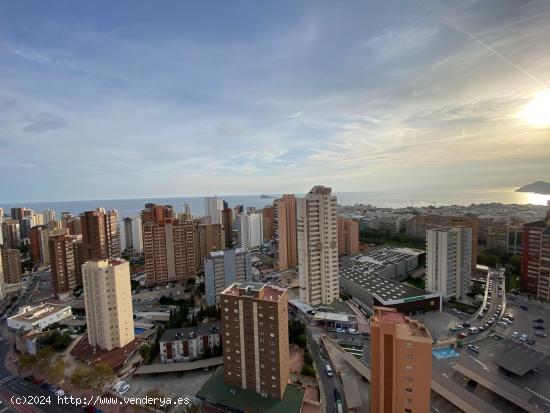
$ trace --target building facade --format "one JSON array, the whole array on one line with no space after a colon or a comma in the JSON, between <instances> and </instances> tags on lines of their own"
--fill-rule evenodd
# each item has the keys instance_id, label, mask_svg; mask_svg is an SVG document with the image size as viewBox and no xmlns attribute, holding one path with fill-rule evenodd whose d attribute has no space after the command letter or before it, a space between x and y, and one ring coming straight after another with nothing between
<instances>
[{"instance_id":1,"label":"building facade","mask_svg":"<svg viewBox=\"0 0 550 413\"><path fill-rule=\"evenodd\" d=\"M245 213L237 215L236 224L238 231L238 247L250 250L259 247L263 241L263 225L262 214L258 212L253 212L249 213Z\"/></svg>"},{"instance_id":2,"label":"building facade","mask_svg":"<svg viewBox=\"0 0 550 413\"><path fill-rule=\"evenodd\" d=\"M537 298L541 300L550 301L550 209L544 221L543 220L530 223L524 225L521 281L524 289L529 292L536 294Z\"/></svg>"},{"instance_id":3,"label":"building facade","mask_svg":"<svg viewBox=\"0 0 550 413\"><path fill-rule=\"evenodd\" d=\"M243 249L232 249L230 250L211 252L204 262L206 303L211 306L219 304L219 297L222 291L230 285L236 282L252 281L252 269L250 253Z\"/></svg>"},{"instance_id":4,"label":"building facade","mask_svg":"<svg viewBox=\"0 0 550 413\"><path fill-rule=\"evenodd\" d=\"M88 335L89 344L93 347L98 347L105 350L111 350L115 348L122 348L134 340L134 328L129 263L121 259L105 260L89 261L82 265L82 270L85 308L87 317Z\"/></svg>"},{"instance_id":5,"label":"building facade","mask_svg":"<svg viewBox=\"0 0 550 413\"><path fill-rule=\"evenodd\" d=\"M272 240L274 236L274 230L273 223L274 207L268 205L261 210L263 223L263 240L268 241Z\"/></svg>"},{"instance_id":6,"label":"building facade","mask_svg":"<svg viewBox=\"0 0 550 413\"><path fill-rule=\"evenodd\" d=\"M345 255L353 255L359 253L359 224L354 220L342 217L338 217L338 252L340 256Z\"/></svg>"},{"instance_id":7,"label":"building facade","mask_svg":"<svg viewBox=\"0 0 550 413\"><path fill-rule=\"evenodd\" d=\"M223 219L222 217L222 213L224 206L223 200L216 197L208 197L204 199L204 204L205 216L210 218L210 224L222 224Z\"/></svg>"},{"instance_id":8,"label":"building facade","mask_svg":"<svg viewBox=\"0 0 550 413\"><path fill-rule=\"evenodd\" d=\"M296 199L293 194L286 194L281 198L274 200L273 215L274 247L276 269L281 270L296 267L298 263L297 230Z\"/></svg>"},{"instance_id":9,"label":"building facade","mask_svg":"<svg viewBox=\"0 0 550 413\"><path fill-rule=\"evenodd\" d=\"M339 295L338 272L338 237L337 232L336 197L331 194L331 188L320 186L314 186L305 197L297 199L297 229L298 251L299 284L300 300L310 305L329 304L338 299Z\"/></svg>"},{"instance_id":10,"label":"building facade","mask_svg":"<svg viewBox=\"0 0 550 413\"><path fill-rule=\"evenodd\" d=\"M4 219L1 225L2 229L3 246L6 248L16 248L21 245L20 228L19 221L11 219Z\"/></svg>"},{"instance_id":11,"label":"building facade","mask_svg":"<svg viewBox=\"0 0 550 413\"><path fill-rule=\"evenodd\" d=\"M48 240L50 261L53 289L56 295L71 293L77 286L82 285L82 269L81 267L83 263L82 242L78 236L65 235L50 236Z\"/></svg>"},{"instance_id":12,"label":"building facade","mask_svg":"<svg viewBox=\"0 0 550 413\"><path fill-rule=\"evenodd\" d=\"M139 254L143 253L143 245L142 222L140 217L136 217L132 218L126 217L121 221L122 225L121 238L123 241L121 244L123 250L130 252Z\"/></svg>"},{"instance_id":13,"label":"building facade","mask_svg":"<svg viewBox=\"0 0 550 413\"><path fill-rule=\"evenodd\" d=\"M22 330L26 332L31 331L41 331L50 325L58 322L72 315L71 308L70 306L49 303L45 303L35 307L29 306L22 307L19 312L19 313L7 319L7 323L8 327L14 330Z\"/></svg>"},{"instance_id":14,"label":"building facade","mask_svg":"<svg viewBox=\"0 0 550 413\"><path fill-rule=\"evenodd\" d=\"M289 351L288 326L288 295L286 291L266 284L246 282L233 284L222 292L220 299L221 315L221 329L223 344L224 368L224 380L226 384L255 392L273 398L282 399L289 380L289 367L288 363Z\"/></svg>"},{"instance_id":15,"label":"building facade","mask_svg":"<svg viewBox=\"0 0 550 413\"><path fill-rule=\"evenodd\" d=\"M430 291L437 291L441 292L443 298L460 298L465 297L469 290L470 284L472 255L472 232L471 228L463 227L446 228L428 229L426 232L426 288Z\"/></svg>"},{"instance_id":16,"label":"building facade","mask_svg":"<svg viewBox=\"0 0 550 413\"><path fill-rule=\"evenodd\" d=\"M371 413L402 412L408 413L419 412L428 412L430 408L432 360L432 339L425 327L417 321L404 316L393 309L381 307L375 307L374 315L371 319Z\"/></svg>"},{"instance_id":17,"label":"building facade","mask_svg":"<svg viewBox=\"0 0 550 413\"><path fill-rule=\"evenodd\" d=\"M211 252L225 250L225 233L221 224L201 224L199 220L195 220L194 223L195 260L196 270L201 271L204 267L204 260Z\"/></svg>"},{"instance_id":18,"label":"building facade","mask_svg":"<svg viewBox=\"0 0 550 413\"><path fill-rule=\"evenodd\" d=\"M200 324L199 326L186 328L172 329L165 330L159 342L160 358L160 363L166 363L192 361L207 355L213 356L220 347L221 342L219 328L219 324Z\"/></svg>"},{"instance_id":19,"label":"building facade","mask_svg":"<svg viewBox=\"0 0 550 413\"><path fill-rule=\"evenodd\" d=\"M194 226L193 221L181 221L173 216L173 210L171 206L164 206L152 204L146 204L141 217L143 225L143 238L146 275L146 282L150 285L181 281L196 275L194 236Z\"/></svg>"},{"instance_id":20,"label":"building facade","mask_svg":"<svg viewBox=\"0 0 550 413\"><path fill-rule=\"evenodd\" d=\"M21 282L22 269L21 264L21 255L19 250L15 249L0 248L2 257L2 262L4 282L7 284L16 284Z\"/></svg>"}]
</instances>

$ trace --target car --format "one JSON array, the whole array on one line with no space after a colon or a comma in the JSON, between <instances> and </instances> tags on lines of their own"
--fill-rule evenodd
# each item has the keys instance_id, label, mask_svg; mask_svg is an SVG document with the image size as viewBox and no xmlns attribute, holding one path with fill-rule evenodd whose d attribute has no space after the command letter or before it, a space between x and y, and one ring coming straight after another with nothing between
<instances>
[{"instance_id":1,"label":"car","mask_svg":"<svg viewBox=\"0 0 550 413\"><path fill-rule=\"evenodd\" d=\"M48 383L44 382L40 385L41 388L48 391L51 387Z\"/></svg>"},{"instance_id":2,"label":"car","mask_svg":"<svg viewBox=\"0 0 550 413\"><path fill-rule=\"evenodd\" d=\"M497 324L505 328L508 328L509 326L506 322L502 321L499 321Z\"/></svg>"},{"instance_id":3,"label":"car","mask_svg":"<svg viewBox=\"0 0 550 413\"><path fill-rule=\"evenodd\" d=\"M511 320L507 318L503 318L502 321L510 325L514 324L513 323L513 320Z\"/></svg>"},{"instance_id":4,"label":"car","mask_svg":"<svg viewBox=\"0 0 550 413\"><path fill-rule=\"evenodd\" d=\"M39 385L43 383L44 381L45 380L40 378L34 377L32 381L34 384Z\"/></svg>"},{"instance_id":5,"label":"car","mask_svg":"<svg viewBox=\"0 0 550 413\"><path fill-rule=\"evenodd\" d=\"M465 333L460 333L456 336L459 338L463 338L467 337L467 334Z\"/></svg>"},{"instance_id":6,"label":"car","mask_svg":"<svg viewBox=\"0 0 550 413\"><path fill-rule=\"evenodd\" d=\"M511 320L514 320L514 315L512 313L508 313L504 315L506 316L505 317Z\"/></svg>"},{"instance_id":7,"label":"car","mask_svg":"<svg viewBox=\"0 0 550 413\"><path fill-rule=\"evenodd\" d=\"M541 318L537 318L539 319L534 319L533 322L536 323L544 323L544 320Z\"/></svg>"},{"instance_id":8,"label":"car","mask_svg":"<svg viewBox=\"0 0 550 413\"><path fill-rule=\"evenodd\" d=\"M518 338L519 336L519 332L515 331L514 331L511 336L513 338Z\"/></svg>"},{"instance_id":9,"label":"car","mask_svg":"<svg viewBox=\"0 0 550 413\"><path fill-rule=\"evenodd\" d=\"M343 333L345 332L343 328L338 327L337 329L336 327L336 332L339 333Z\"/></svg>"},{"instance_id":10,"label":"car","mask_svg":"<svg viewBox=\"0 0 550 413\"><path fill-rule=\"evenodd\" d=\"M349 328L348 331L349 334L354 335L358 335L360 334L357 329L351 328Z\"/></svg>"},{"instance_id":11,"label":"car","mask_svg":"<svg viewBox=\"0 0 550 413\"><path fill-rule=\"evenodd\" d=\"M325 367L325 370L328 377L333 377L333 372L331 367L327 364Z\"/></svg>"},{"instance_id":12,"label":"car","mask_svg":"<svg viewBox=\"0 0 550 413\"><path fill-rule=\"evenodd\" d=\"M534 345L536 341L535 340L534 338L528 338L527 340L527 344L532 345Z\"/></svg>"},{"instance_id":13,"label":"car","mask_svg":"<svg viewBox=\"0 0 550 413\"><path fill-rule=\"evenodd\" d=\"M461 325L466 328L470 327L470 323L466 322L465 322Z\"/></svg>"},{"instance_id":14,"label":"car","mask_svg":"<svg viewBox=\"0 0 550 413\"><path fill-rule=\"evenodd\" d=\"M528 311L528 307L524 305L521 305L520 308L521 309L525 311Z\"/></svg>"},{"instance_id":15,"label":"car","mask_svg":"<svg viewBox=\"0 0 550 413\"><path fill-rule=\"evenodd\" d=\"M526 342L528 338L529 337L525 334L522 334L519 339L522 342Z\"/></svg>"},{"instance_id":16,"label":"car","mask_svg":"<svg viewBox=\"0 0 550 413\"><path fill-rule=\"evenodd\" d=\"M123 395L132 387L128 384L126 383L122 385L117 392L119 395Z\"/></svg>"},{"instance_id":17,"label":"car","mask_svg":"<svg viewBox=\"0 0 550 413\"><path fill-rule=\"evenodd\" d=\"M480 351L479 347L475 346L476 345L469 344L468 346L468 350L469 349L477 353L481 352Z\"/></svg>"},{"instance_id":18,"label":"car","mask_svg":"<svg viewBox=\"0 0 550 413\"><path fill-rule=\"evenodd\" d=\"M451 327L447 330L452 333L453 333L457 331L455 327Z\"/></svg>"},{"instance_id":19,"label":"car","mask_svg":"<svg viewBox=\"0 0 550 413\"><path fill-rule=\"evenodd\" d=\"M539 331L537 331L536 330L535 335L542 338L546 338L548 336L544 333Z\"/></svg>"},{"instance_id":20,"label":"car","mask_svg":"<svg viewBox=\"0 0 550 413\"><path fill-rule=\"evenodd\" d=\"M540 330L544 330L545 328L544 326L540 325L537 325L533 326L533 329Z\"/></svg>"},{"instance_id":21,"label":"car","mask_svg":"<svg viewBox=\"0 0 550 413\"><path fill-rule=\"evenodd\" d=\"M486 329L482 326L479 326L478 328L479 332L481 332L485 330Z\"/></svg>"},{"instance_id":22,"label":"car","mask_svg":"<svg viewBox=\"0 0 550 413\"><path fill-rule=\"evenodd\" d=\"M65 392L61 389L58 389L55 393L55 395L61 397L65 396Z\"/></svg>"}]
</instances>

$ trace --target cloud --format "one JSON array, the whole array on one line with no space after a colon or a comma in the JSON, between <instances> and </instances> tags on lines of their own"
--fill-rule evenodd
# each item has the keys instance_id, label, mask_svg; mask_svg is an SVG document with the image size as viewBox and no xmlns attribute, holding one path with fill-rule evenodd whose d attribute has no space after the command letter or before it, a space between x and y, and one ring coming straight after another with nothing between
<instances>
[{"instance_id":1,"label":"cloud","mask_svg":"<svg viewBox=\"0 0 550 413\"><path fill-rule=\"evenodd\" d=\"M53 115L49 113L41 113L33 118L27 125L23 127L23 131L33 134L42 134L50 131L54 131L62 128L66 126L65 120L57 116Z\"/></svg>"}]
</instances>

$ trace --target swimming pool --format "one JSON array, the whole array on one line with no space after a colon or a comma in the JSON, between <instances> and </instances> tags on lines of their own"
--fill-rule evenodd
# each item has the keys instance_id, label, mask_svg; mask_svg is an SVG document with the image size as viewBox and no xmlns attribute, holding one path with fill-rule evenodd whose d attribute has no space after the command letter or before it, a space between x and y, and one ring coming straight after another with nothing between
<instances>
[{"instance_id":1,"label":"swimming pool","mask_svg":"<svg viewBox=\"0 0 550 413\"><path fill-rule=\"evenodd\" d=\"M439 360L441 359L445 359L457 357L460 355L455 350L449 347L448 348L444 348L432 350L432 354L435 358Z\"/></svg>"},{"instance_id":2,"label":"swimming pool","mask_svg":"<svg viewBox=\"0 0 550 413\"><path fill-rule=\"evenodd\" d=\"M145 332L147 329L139 327L134 327L134 331L135 335L139 335Z\"/></svg>"}]
</instances>

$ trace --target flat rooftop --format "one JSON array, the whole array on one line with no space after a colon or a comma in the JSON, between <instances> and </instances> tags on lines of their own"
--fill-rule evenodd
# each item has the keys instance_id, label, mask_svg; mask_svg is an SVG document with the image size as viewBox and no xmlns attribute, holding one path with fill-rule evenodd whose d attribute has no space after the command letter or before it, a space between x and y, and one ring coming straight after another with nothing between
<instances>
[{"instance_id":1,"label":"flat rooftop","mask_svg":"<svg viewBox=\"0 0 550 413\"><path fill-rule=\"evenodd\" d=\"M286 289L274 286L270 284L246 281L248 282L234 283L223 291L221 294L239 296L243 296L256 297L263 300L277 302L286 291Z\"/></svg>"},{"instance_id":2,"label":"flat rooftop","mask_svg":"<svg viewBox=\"0 0 550 413\"><path fill-rule=\"evenodd\" d=\"M45 303L35 307L26 306L28 307L22 307L21 312L9 318L11 320L21 321L30 323L34 323L39 321L49 316L58 312L63 311L67 309L71 310L71 307L66 305L54 304L49 303Z\"/></svg>"},{"instance_id":3,"label":"flat rooftop","mask_svg":"<svg viewBox=\"0 0 550 413\"><path fill-rule=\"evenodd\" d=\"M385 324L397 324L405 327L408 331L409 335L419 337L432 337L424 325L418 321L410 318L406 316L402 313L398 312L393 309L389 309L378 307L374 307L374 315L371 320L377 322Z\"/></svg>"},{"instance_id":4,"label":"flat rooftop","mask_svg":"<svg viewBox=\"0 0 550 413\"><path fill-rule=\"evenodd\" d=\"M289 384L287 386L282 400L267 397L263 397L257 393L228 385L224 382L223 367L219 367L212 375L197 394L197 397L215 404L240 411L252 412L275 413L289 413L300 412L305 393L304 389L295 385Z\"/></svg>"},{"instance_id":5,"label":"flat rooftop","mask_svg":"<svg viewBox=\"0 0 550 413\"><path fill-rule=\"evenodd\" d=\"M547 361L548 357L532 348L525 346L521 343L517 342L511 342L501 351L494 357L494 361L497 365L506 370L519 376L523 376L533 369L537 367L538 365Z\"/></svg>"},{"instance_id":6,"label":"flat rooftop","mask_svg":"<svg viewBox=\"0 0 550 413\"><path fill-rule=\"evenodd\" d=\"M218 322L213 324L201 324L195 327L180 328L170 329L165 330L160 340L162 342L167 342L197 337L210 334L215 334L219 333L219 326Z\"/></svg>"},{"instance_id":7,"label":"flat rooftop","mask_svg":"<svg viewBox=\"0 0 550 413\"><path fill-rule=\"evenodd\" d=\"M376 275L370 268L361 266L347 268L341 268L339 272L340 277L344 278L367 290L378 298L383 302L387 302L393 300L402 300L426 295L431 293L426 291L395 281Z\"/></svg>"},{"instance_id":8,"label":"flat rooftop","mask_svg":"<svg viewBox=\"0 0 550 413\"><path fill-rule=\"evenodd\" d=\"M404 248L382 247L351 257L351 261L355 264L371 264L383 268L389 265L392 265L423 254L425 251L408 248Z\"/></svg>"}]
</instances>

